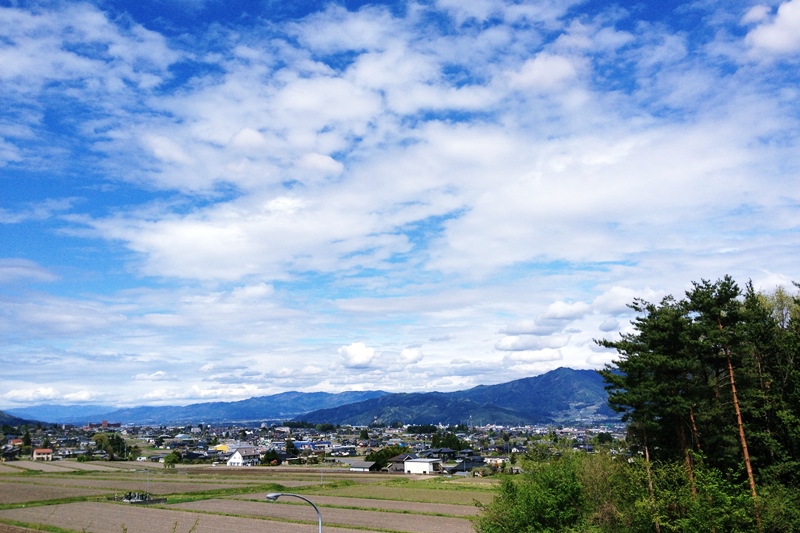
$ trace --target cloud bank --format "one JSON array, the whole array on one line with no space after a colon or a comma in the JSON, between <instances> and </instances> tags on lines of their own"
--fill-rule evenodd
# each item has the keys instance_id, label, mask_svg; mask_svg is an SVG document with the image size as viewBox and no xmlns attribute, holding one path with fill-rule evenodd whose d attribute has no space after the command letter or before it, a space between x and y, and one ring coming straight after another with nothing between
<instances>
[{"instance_id":1,"label":"cloud bank","mask_svg":"<svg viewBox=\"0 0 800 533\"><path fill-rule=\"evenodd\" d=\"M0 166L4 192L0 213L0 318L3 407L46 401L93 401L120 404L230 400L290 390L444 390L505 381L565 366L596 369L614 357L591 342L629 329L631 300L683 293L690 281L729 275L768 290L800 278L797 265L800 152L798 78L800 0L772 4L709 2L682 6L680 12L659 5L622 8L597 2L460 1L368 3L358 8L308 2L244 8L235 15L213 3L169 3L156 15L144 5L114 6L99 2L54 2L0 7Z\"/></svg>"}]
</instances>

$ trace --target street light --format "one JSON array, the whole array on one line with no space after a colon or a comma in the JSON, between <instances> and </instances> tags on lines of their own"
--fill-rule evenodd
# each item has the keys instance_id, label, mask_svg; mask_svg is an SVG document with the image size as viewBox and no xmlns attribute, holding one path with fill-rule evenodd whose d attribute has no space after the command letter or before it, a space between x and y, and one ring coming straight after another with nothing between
<instances>
[{"instance_id":1,"label":"street light","mask_svg":"<svg viewBox=\"0 0 800 533\"><path fill-rule=\"evenodd\" d=\"M270 493L266 495L266 499L270 501L276 501L279 497L284 496L290 496L301 499L310 504L314 508L317 513L318 517L319 529L319 533L322 533L322 517L319 509L312 501L305 497L297 494L289 493Z\"/></svg>"}]
</instances>

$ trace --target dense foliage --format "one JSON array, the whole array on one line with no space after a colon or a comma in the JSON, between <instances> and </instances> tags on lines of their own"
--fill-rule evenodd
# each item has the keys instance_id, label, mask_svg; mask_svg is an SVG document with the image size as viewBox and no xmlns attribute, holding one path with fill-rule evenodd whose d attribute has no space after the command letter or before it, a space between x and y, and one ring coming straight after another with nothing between
<instances>
[{"instance_id":1,"label":"dense foliage","mask_svg":"<svg viewBox=\"0 0 800 533\"><path fill-rule=\"evenodd\" d=\"M667 297L658 305L637 301L631 306L641 314L634 322L635 330L617 342L601 341L602 345L617 349L621 358L601 373L608 384L610 405L624 416L629 425L629 442L655 459L685 461L691 469L691 452L703 452L707 465L724 471L743 468L752 482L775 480L796 486L800 480L800 370L797 365L797 356L800 351L800 310L797 303L780 290L768 295L757 294L749 285L743 295L734 281L727 277L714 283L707 282L695 283L682 301Z\"/></svg>"},{"instance_id":2,"label":"dense foliage","mask_svg":"<svg viewBox=\"0 0 800 533\"><path fill-rule=\"evenodd\" d=\"M404 453L408 453L408 448L400 446L394 445L385 447L377 451L372 452L365 457L366 461L375 462L378 469L383 469L389 465L389 460L394 457Z\"/></svg>"},{"instance_id":3,"label":"dense foliage","mask_svg":"<svg viewBox=\"0 0 800 533\"><path fill-rule=\"evenodd\" d=\"M469 446L461 440L453 433L449 431L437 431L432 437L431 448L448 448L452 450L459 451Z\"/></svg>"},{"instance_id":4,"label":"dense foliage","mask_svg":"<svg viewBox=\"0 0 800 533\"><path fill-rule=\"evenodd\" d=\"M526 474L505 477L493 502L485 507L474 525L479 533L618 532L634 533L671 532L733 532L758 531L758 526L747 482L699 463L695 466L693 482L689 480L687 471L682 462L657 462L648 466L643 458L633 458L607 453L587 454L566 449L562 453L538 458L528 457L521 462ZM778 485L763 486L759 498L762 531L777 532L800 531L800 498L795 490Z\"/></svg>"},{"instance_id":5,"label":"dense foliage","mask_svg":"<svg viewBox=\"0 0 800 533\"><path fill-rule=\"evenodd\" d=\"M717 281L694 283L683 299L665 297L658 305L635 299L631 307L640 314L633 322L633 331L622 335L620 341L599 341L600 345L617 350L620 358L600 372L607 384L610 407L623 414L628 427L626 454L531 453L522 461L525 475L504 481L499 494L475 524L480 533L559 531L698 531L800 531L800 500L796 488L800 482L800 372L796 363L800 348L800 303L782 290L760 295L749 284L743 292L729 276Z\"/></svg>"}]
</instances>

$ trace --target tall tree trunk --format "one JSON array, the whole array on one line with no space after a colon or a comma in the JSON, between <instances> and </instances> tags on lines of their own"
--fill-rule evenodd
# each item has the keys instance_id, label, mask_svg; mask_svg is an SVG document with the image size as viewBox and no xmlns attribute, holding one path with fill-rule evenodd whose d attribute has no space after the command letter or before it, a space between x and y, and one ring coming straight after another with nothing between
<instances>
[{"instance_id":1,"label":"tall tree trunk","mask_svg":"<svg viewBox=\"0 0 800 533\"><path fill-rule=\"evenodd\" d=\"M761 519L757 496L756 487L747 445L741 412L738 400L735 381L734 371L730 355L730 351L727 345L723 344L723 347L726 358L731 389L734 408L736 414L740 441L743 453L745 465L755 509L758 530L761 531ZM721 331L723 329L722 325L718 324Z\"/></svg>"},{"instance_id":2,"label":"tall tree trunk","mask_svg":"<svg viewBox=\"0 0 800 533\"><path fill-rule=\"evenodd\" d=\"M697 427L693 409L693 407L690 407L689 412L694 442L696 448L697 448L698 452L702 452L700 444L699 433Z\"/></svg>"},{"instance_id":3,"label":"tall tree trunk","mask_svg":"<svg viewBox=\"0 0 800 533\"><path fill-rule=\"evenodd\" d=\"M690 483L693 500L697 498L697 491L694 478L691 456L690 455L690 448L686 436L686 431L685 426L681 423L680 435L681 445L683 449L686 468Z\"/></svg>"}]
</instances>

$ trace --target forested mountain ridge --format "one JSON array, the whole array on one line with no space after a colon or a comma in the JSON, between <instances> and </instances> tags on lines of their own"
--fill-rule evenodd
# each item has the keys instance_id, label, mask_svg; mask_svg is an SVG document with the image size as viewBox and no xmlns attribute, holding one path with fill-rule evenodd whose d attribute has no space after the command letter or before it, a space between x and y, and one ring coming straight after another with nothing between
<instances>
[{"instance_id":1,"label":"forested mountain ridge","mask_svg":"<svg viewBox=\"0 0 800 533\"><path fill-rule=\"evenodd\" d=\"M24 410L27 416L49 422L60 422L84 424L91 421L96 422L103 419L124 424L160 424L185 423L248 422L264 420L290 419L308 411L355 402L384 395L384 391L351 391L339 393L327 393L323 392L305 393L293 391L232 402L211 402L192 404L184 406L143 406L120 409L112 409L101 413L94 411L90 414L82 413L76 417L73 406L58 406L48 405L44 411L49 417L44 419L38 417L38 408L32 407Z\"/></svg>"},{"instance_id":2,"label":"forested mountain ridge","mask_svg":"<svg viewBox=\"0 0 800 533\"><path fill-rule=\"evenodd\" d=\"M27 417L49 422L75 423L82 424L104 420L129 424L168 424L273 421L292 419L323 423L367 425L375 420L413 424L429 424L487 423L508 424L555 423L577 419L618 420L619 416L608 408L602 378L595 371L560 368L541 375L496 385L483 385L462 391L419 393L388 393L381 391L354 391L335 394L319 392L314 393L290 392L233 402L212 402L178 406L141 406L104 412L76 410L71 406L44 406L19 410Z\"/></svg>"},{"instance_id":3,"label":"forested mountain ridge","mask_svg":"<svg viewBox=\"0 0 800 533\"><path fill-rule=\"evenodd\" d=\"M29 423L33 421L17 417L3 411L0 411L0 424L5 425L12 426L16 426Z\"/></svg>"},{"instance_id":4,"label":"forested mountain ridge","mask_svg":"<svg viewBox=\"0 0 800 533\"><path fill-rule=\"evenodd\" d=\"M367 425L375 421L387 424L397 421L412 424L450 424L471 423L480 425L488 423L505 424L543 424L573 421L577 419L614 420L618 418L607 406L607 397L602 378L597 372L590 370L576 370L563 367L544 374L497 385L483 385L460 391L445 393L413 393L391 394L378 398L334 408L307 413L297 418L314 423L324 422L342 424Z\"/></svg>"}]
</instances>

